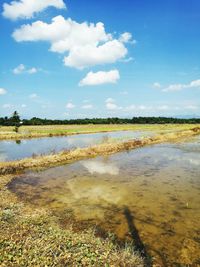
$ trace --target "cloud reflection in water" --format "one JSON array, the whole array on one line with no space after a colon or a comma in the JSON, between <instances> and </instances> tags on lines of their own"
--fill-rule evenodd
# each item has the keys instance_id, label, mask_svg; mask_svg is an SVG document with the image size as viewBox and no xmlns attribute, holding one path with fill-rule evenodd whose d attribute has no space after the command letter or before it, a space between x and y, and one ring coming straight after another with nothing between
<instances>
[{"instance_id":1,"label":"cloud reflection in water","mask_svg":"<svg viewBox=\"0 0 200 267\"><path fill-rule=\"evenodd\" d=\"M92 174L96 173L100 174L104 174L117 175L119 174L119 168L113 164L109 163L102 162L98 161L83 161L81 164Z\"/></svg>"}]
</instances>

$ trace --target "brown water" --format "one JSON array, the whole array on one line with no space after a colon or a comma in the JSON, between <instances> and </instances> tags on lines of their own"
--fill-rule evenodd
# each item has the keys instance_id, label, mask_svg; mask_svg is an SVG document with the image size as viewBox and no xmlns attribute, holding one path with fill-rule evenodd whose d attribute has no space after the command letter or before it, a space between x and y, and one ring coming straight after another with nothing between
<instances>
[{"instance_id":1,"label":"brown water","mask_svg":"<svg viewBox=\"0 0 200 267\"><path fill-rule=\"evenodd\" d=\"M28 173L16 178L9 184L9 188L17 194L21 200L28 201L34 205L47 207L60 218L62 225L73 222L80 229L91 225L95 225L104 232L113 232L122 240L133 239L135 245L141 248L145 248L159 266L200 266L200 144L197 138L185 143L156 145L113 155L108 157L101 157L77 162L73 164L49 169L41 172Z\"/></svg>"}]
</instances>

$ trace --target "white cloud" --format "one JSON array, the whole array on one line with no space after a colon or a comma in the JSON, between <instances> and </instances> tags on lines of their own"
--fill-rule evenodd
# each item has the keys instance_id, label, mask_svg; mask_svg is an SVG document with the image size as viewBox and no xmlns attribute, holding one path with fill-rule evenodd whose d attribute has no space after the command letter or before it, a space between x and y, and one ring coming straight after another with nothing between
<instances>
[{"instance_id":1,"label":"white cloud","mask_svg":"<svg viewBox=\"0 0 200 267\"><path fill-rule=\"evenodd\" d=\"M34 94L29 95L29 98L34 99L38 98L38 95L36 93L32 93Z\"/></svg>"},{"instance_id":2,"label":"white cloud","mask_svg":"<svg viewBox=\"0 0 200 267\"><path fill-rule=\"evenodd\" d=\"M133 105L128 106L123 109L126 111L131 111L136 109L136 106L132 104Z\"/></svg>"},{"instance_id":3,"label":"white cloud","mask_svg":"<svg viewBox=\"0 0 200 267\"><path fill-rule=\"evenodd\" d=\"M75 106L73 103L69 102L66 104L66 108L68 109L72 109L76 107Z\"/></svg>"},{"instance_id":4,"label":"white cloud","mask_svg":"<svg viewBox=\"0 0 200 267\"><path fill-rule=\"evenodd\" d=\"M107 103L111 102L115 102L116 101L112 98L108 98L104 101Z\"/></svg>"},{"instance_id":5,"label":"white cloud","mask_svg":"<svg viewBox=\"0 0 200 267\"><path fill-rule=\"evenodd\" d=\"M149 110L153 108L150 106L141 105L137 107L139 108L137 109L142 110Z\"/></svg>"},{"instance_id":6,"label":"white cloud","mask_svg":"<svg viewBox=\"0 0 200 267\"><path fill-rule=\"evenodd\" d=\"M106 103L106 108L109 110L115 110L120 108L114 103Z\"/></svg>"},{"instance_id":7,"label":"white cloud","mask_svg":"<svg viewBox=\"0 0 200 267\"><path fill-rule=\"evenodd\" d=\"M5 95L7 92L7 90L3 88L0 88L0 95Z\"/></svg>"},{"instance_id":8,"label":"white cloud","mask_svg":"<svg viewBox=\"0 0 200 267\"><path fill-rule=\"evenodd\" d=\"M70 19L66 19L62 16L55 16L50 24L40 21L33 22L32 24L23 25L18 29L14 30L13 37L17 42L28 41L45 41L50 42L50 51L61 53L68 53L64 58L64 64L67 66L73 67L81 69L86 67L100 64L113 63L121 59L125 58L128 52L127 48L125 46L126 41L130 40L131 34L127 33L126 32L122 39L122 34L119 39L113 39L112 35L105 32L104 24L100 22L96 24L84 22L82 23L78 23Z\"/></svg>"},{"instance_id":9,"label":"white cloud","mask_svg":"<svg viewBox=\"0 0 200 267\"><path fill-rule=\"evenodd\" d=\"M14 20L21 18L22 19L26 19L34 17L35 14L44 10L49 7L54 7L60 9L66 8L65 4L63 0L19 0L17 1L11 1L11 3L10 4L4 3L3 6L3 16L9 19Z\"/></svg>"},{"instance_id":10,"label":"white cloud","mask_svg":"<svg viewBox=\"0 0 200 267\"><path fill-rule=\"evenodd\" d=\"M84 106L83 104L82 109L92 109L93 107L93 105L89 104L85 105Z\"/></svg>"},{"instance_id":11,"label":"white cloud","mask_svg":"<svg viewBox=\"0 0 200 267\"><path fill-rule=\"evenodd\" d=\"M38 70L34 67L26 71L30 74L33 74L38 72Z\"/></svg>"},{"instance_id":12,"label":"white cloud","mask_svg":"<svg viewBox=\"0 0 200 267\"><path fill-rule=\"evenodd\" d=\"M162 88L161 87L161 84L157 82L154 82L153 87L153 88L158 89Z\"/></svg>"},{"instance_id":13,"label":"white cloud","mask_svg":"<svg viewBox=\"0 0 200 267\"><path fill-rule=\"evenodd\" d=\"M129 106L123 108L124 111L141 111L141 112L153 110L154 108L152 106L144 105L135 105L133 104Z\"/></svg>"},{"instance_id":14,"label":"white cloud","mask_svg":"<svg viewBox=\"0 0 200 267\"><path fill-rule=\"evenodd\" d=\"M89 86L105 84L112 83L116 83L120 78L119 71L117 70L112 70L107 72L101 71L95 73L93 72L89 72L84 79L80 81L79 86L84 86L89 85Z\"/></svg>"},{"instance_id":15,"label":"white cloud","mask_svg":"<svg viewBox=\"0 0 200 267\"><path fill-rule=\"evenodd\" d=\"M157 109L160 110L169 110L171 108L167 105L161 105L163 106L158 106Z\"/></svg>"},{"instance_id":16,"label":"white cloud","mask_svg":"<svg viewBox=\"0 0 200 267\"><path fill-rule=\"evenodd\" d=\"M192 81L188 84L172 84L167 87L161 90L164 92L173 91L180 91L184 89L200 88L200 79Z\"/></svg>"},{"instance_id":17,"label":"white cloud","mask_svg":"<svg viewBox=\"0 0 200 267\"><path fill-rule=\"evenodd\" d=\"M122 34L121 35L119 39L120 42L125 43L131 42L134 43L137 41L133 40L132 39L132 34L128 32L126 32Z\"/></svg>"},{"instance_id":18,"label":"white cloud","mask_svg":"<svg viewBox=\"0 0 200 267\"><path fill-rule=\"evenodd\" d=\"M38 72L39 70L37 68L33 67L29 69L26 68L24 64L20 64L20 65L13 69L13 73L17 75L20 74L26 73L30 74L34 74Z\"/></svg>"},{"instance_id":19,"label":"white cloud","mask_svg":"<svg viewBox=\"0 0 200 267\"><path fill-rule=\"evenodd\" d=\"M22 108L26 108L28 106L26 104L22 104L21 107Z\"/></svg>"},{"instance_id":20,"label":"white cloud","mask_svg":"<svg viewBox=\"0 0 200 267\"><path fill-rule=\"evenodd\" d=\"M165 114L172 114L172 112L176 111L195 110L199 110L200 108L200 106L191 104L192 105L181 105L175 106L166 104L162 105L157 105L153 106L141 104L142 105L136 105L132 104L132 105L125 107L121 107L121 110L127 113L128 112L134 111L135 114L140 115L144 115L144 113L147 117L149 115L150 111L152 115Z\"/></svg>"},{"instance_id":21,"label":"white cloud","mask_svg":"<svg viewBox=\"0 0 200 267\"><path fill-rule=\"evenodd\" d=\"M200 107L195 105L189 105L185 107L185 109L192 110L198 110Z\"/></svg>"},{"instance_id":22,"label":"white cloud","mask_svg":"<svg viewBox=\"0 0 200 267\"><path fill-rule=\"evenodd\" d=\"M114 99L112 98L108 98L105 100L106 106L106 108L109 110L118 110L123 108L120 107L116 104Z\"/></svg>"},{"instance_id":23,"label":"white cloud","mask_svg":"<svg viewBox=\"0 0 200 267\"><path fill-rule=\"evenodd\" d=\"M81 69L91 66L106 64L110 63L114 63L118 60L125 57L126 56L128 52L124 44L117 40L112 40L98 46L92 45L82 46L74 48L71 49L69 54L68 56L64 58L64 63L66 66L75 67Z\"/></svg>"},{"instance_id":24,"label":"white cloud","mask_svg":"<svg viewBox=\"0 0 200 267\"><path fill-rule=\"evenodd\" d=\"M23 64L20 64L20 65L13 69L13 73L16 74L21 74L23 71L24 73L25 67Z\"/></svg>"},{"instance_id":25,"label":"white cloud","mask_svg":"<svg viewBox=\"0 0 200 267\"><path fill-rule=\"evenodd\" d=\"M119 60L122 62L127 63L133 61L135 59L132 57L128 57L130 58L126 58Z\"/></svg>"}]
</instances>

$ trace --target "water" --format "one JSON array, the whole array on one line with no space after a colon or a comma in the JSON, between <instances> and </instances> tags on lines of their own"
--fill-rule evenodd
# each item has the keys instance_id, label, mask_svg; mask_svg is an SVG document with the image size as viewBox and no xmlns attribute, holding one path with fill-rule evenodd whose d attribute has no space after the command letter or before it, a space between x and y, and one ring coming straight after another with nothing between
<instances>
[{"instance_id":1,"label":"water","mask_svg":"<svg viewBox=\"0 0 200 267\"><path fill-rule=\"evenodd\" d=\"M93 159L80 161L69 165L53 168L40 172L31 172L16 178L8 185L9 189L16 193L21 200L28 202L35 206L47 207L60 219L60 223L64 226L73 221L75 229L82 229L94 224L102 232L112 232L116 234L119 240L129 240L133 239L136 245L145 247L147 251L160 266L199 266L200 262L200 157L199 145L200 137L184 143L156 145L116 154L108 157L100 157Z\"/></svg>"},{"instance_id":2,"label":"water","mask_svg":"<svg viewBox=\"0 0 200 267\"><path fill-rule=\"evenodd\" d=\"M23 158L30 157L36 155L55 153L63 150L67 150L79 147L83 147L90 146L100 143L108 141L113 138L126 140L133 138L139 138L143 136L149 136L154 133L142 131L118 131L116 132L99 133L91 134L84 134L74 135L62 137L63 136L55 137L51 137L30 139L26 139L14 141L13 140L5 141L0 141L0 161L7 161L18 160Z\"/></svg>"}]
</instances>

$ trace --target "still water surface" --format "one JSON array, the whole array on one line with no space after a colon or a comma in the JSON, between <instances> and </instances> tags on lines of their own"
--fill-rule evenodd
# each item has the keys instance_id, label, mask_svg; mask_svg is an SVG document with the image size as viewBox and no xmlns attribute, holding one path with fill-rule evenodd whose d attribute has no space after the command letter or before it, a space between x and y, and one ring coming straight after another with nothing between
<instances>
[{"instance_id":1,"label":"still water surface","mask_svg":"<svg viewBox=\"0 0 200 267\"><path fill-rule=\"evenodd\" d=\"M108 157L100 157L93 159L80 161L72 164L54 168L39 172L31 172L16 178L8 185L10 190L16 193L21 200L27 201L33 205L46 207L59 217L60 221L63 225L73 222L79 228L94 225L106 232L110 231L116 234L119 239L131 239L136 236L143 244L149 253L160 266L199 266L200 262L200 138L196 138L184 143L170 144L160 144L113 155Z\"/></svg>"},{"instance_id":2,"label":"still water surface","mask_svg":"<svg viewBox=\"0 0 200 267\"><path fill-rule=\"evenodd\" d=\"M62 150L67 150L79 147L83 147L90 146L104 142L106 142L112 139L120 139L127 140L133 138L137 138L149 136L154 134L152 132L144 131L119 131L115 132L111 132L90 134L82 134L67 136L52 137L17 140L18 141L10 140L0 141L0 161L7 161L16 160L37 155L54 153L58 152Z\"/></svg>"}]
</instances>

